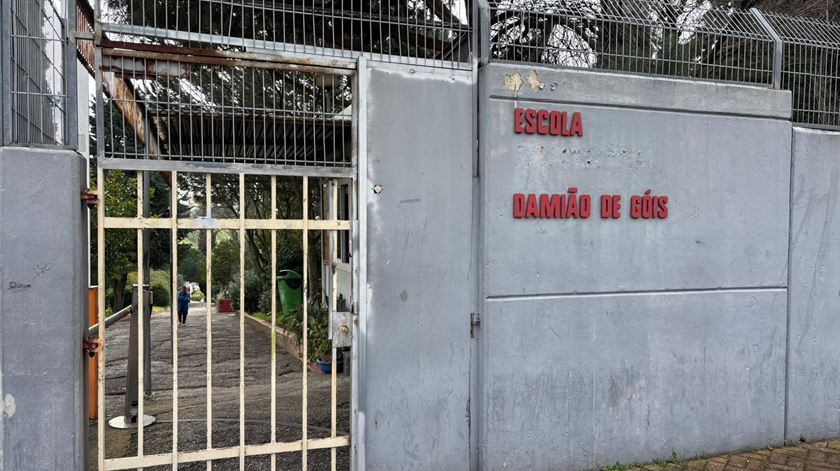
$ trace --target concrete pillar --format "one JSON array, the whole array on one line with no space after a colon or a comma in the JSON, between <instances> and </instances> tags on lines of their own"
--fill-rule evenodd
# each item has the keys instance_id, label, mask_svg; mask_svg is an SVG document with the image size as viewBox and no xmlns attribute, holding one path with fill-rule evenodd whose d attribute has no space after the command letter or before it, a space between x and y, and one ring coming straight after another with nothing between
<instances>
[{"instance_id":1,"label":"concrete pillar","mask_svg":"<svg viewBox=\"0 0 840 471\"><path fill-rule=\"evenodd\" d=\"M49 469L84 470L84 447L86 439L82 337L86 323L87 253L86 211L80 197L86 178L86 160L73 151L6 147L0 149L0 411L0 470Z\"/></svg>"}]
</instances>

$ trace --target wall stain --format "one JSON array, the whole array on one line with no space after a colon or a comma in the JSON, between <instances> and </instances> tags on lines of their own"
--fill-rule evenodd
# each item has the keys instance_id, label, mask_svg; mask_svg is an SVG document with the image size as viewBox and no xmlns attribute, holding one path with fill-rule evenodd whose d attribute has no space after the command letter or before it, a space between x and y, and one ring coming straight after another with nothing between
<instances>
[{"instance_id":1,"label":"wall stain","mask_svg":"<svg viewBox=\"0 0 840 471\"><path fill-rule=\"evenodd\" d=\"M506 75L504 82L505 86L509 91L518 92L521 88L525 81L521 74L517 72L517 73Z\"/></svg>"},{"instance_id":2,"label":"wall stain","mask_svg":"<svg viewBox=\"0 0 840 471\"><path fill-rule=\"evenodd\" d=\"M535 90L540 89L538 90L543 90L545 86L544 82L541 81L536 71L532 69L529 75L528 82L532 89Z\"/></svg>"}]
</instances>

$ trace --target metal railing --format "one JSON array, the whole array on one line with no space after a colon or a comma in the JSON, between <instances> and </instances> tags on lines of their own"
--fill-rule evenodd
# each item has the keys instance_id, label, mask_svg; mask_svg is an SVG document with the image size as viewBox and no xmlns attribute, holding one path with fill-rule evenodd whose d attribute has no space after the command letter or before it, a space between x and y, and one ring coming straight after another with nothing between
<instances>
[{"instance_id":1,"label":"metal railing","mask_svg":"<svg viewBox=\"0 0 840 471\"><path fill-rule=\"evenodd\" d=\"M589 1L489 0L483 40L487 42L484 51L490 60L536 63L567 67L769 85L773 83L775 40L752 13L728 8L713 8L708 2L679 0Z\"/></svg>"},{"instance_id":2,"label":"metal railing","mask_svg":"<svg viewBox=\"0 0 840 471\"><path fill-rule=\"evenodd\" d=\"M8 88L10 107L8 111L4 142L16 144L37 145L62 145L66 143L65 121L68 112L65 53L68 42L65 20L65 3L60 0L10 0L11 13L8 24L10 41L7 52L10 59L9 71L5 77L9 82Z\"/></svg>"},{"instance_id":3,"label":"metal railing","mask_svg":"<svg viewBox=\"0 0 840 471\"><path fill-rule=\"evenodd\" d=\"M290 55L313 55L353 59L362 54L378 60L450 68L470 68L471 36L469 0L423 0L419 1L387 0L355 2L341 2L334 0L108 0L98 0L102 9L103 31L124 41L180 47L221 48L243 52L265 51Z\"/></svg>"},{"instance_id":4,"label":"metal railing","mask_svg":"<svg viewBox=\"0 0 840 471\"><path fill-rule=\"evenodd\" d=\"M278 68L275 63L219 58L211 59L170 55L163 57L123 49L103 57L103 68L114 77L133 84L133 93L103 97L103 145L105 158L171 160L205 163L333 167L352 167L352 81L349 75L328 74ZM126 110L138 110L135 119L127 119Z\"/></svg>"},{"instance_id":5,"label":"metal railing","mask_svg":"<svg viewBox=\"0 0 840 471\"><path fill-rule=\"evenodd\" d=\"M796 123L811 126L827 128L840 128L840 25L824 21L778 14L765 13L768 22L777 33L783 44L782 77L782 88L793 91L793 119Z\"/></svg>"}]
</instances>

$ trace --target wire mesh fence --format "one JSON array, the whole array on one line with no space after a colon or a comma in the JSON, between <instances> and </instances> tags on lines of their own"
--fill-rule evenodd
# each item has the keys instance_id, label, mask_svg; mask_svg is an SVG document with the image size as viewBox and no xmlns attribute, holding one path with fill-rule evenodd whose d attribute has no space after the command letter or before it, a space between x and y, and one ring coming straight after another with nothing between
<instances>
[{"instance_id":1,"label":"wire mesh fence","mask_svg":"<svg viewBox=\"0 0 840 471\"><path fill-rule=\"evenodd\" d=\"M196 47L309 54L353 58L363 53L379 60L453 68L470 68L471 36L469 0L384 0L364 2L340 0L100 0L102 4L104 30L129 41Z\"/></svg>"},{"instance_id":2,"label":"wire mesh fence","mask_svg":"<svg viewBox=\"0 0 840 471\"><path fill-rule=\"evenodd\" d=\"M11 60L10 74L5 78L10 81L11 131L11 142L15 144L54 145L64 144L65 138L64 124L67 110L66 105L64 52L67 44L62 0L11 0L10 32Z\"/></svg>"},{"instance_id":3,"label":"wire mesh fence","mask_svg":"<svg viewBox=\"0 0 840 471\"><path fill-rule=\"evenodd\" d=\"M219 59L211 63L192 62L139 57L105 56L102 70L112 74L111 79L133 84L130 93L114 94L104 102L103 155L108 158L173 160L199 162L346 167L352 166L352 81L351 76L277 69L271 64Z\"/></svg>"},{"instance_id":4,"label":"wire mesh fence","mask_svg":"<svg viewBox=\"0 0 840 471\"><path fill-rule=\"evenodd\" d=\"M782 88L793 91L793 119L795 123L821 127L840 128L840 25L818 20L774 14L765 14L769 22L782 40L784 47L784 57L782 63Z\"/></svg>"},{"instance_id":5,"label":"wire mesh fence","mask_svg":"<svg viewBox=\"0 0 840 471\"><path fill-rule=\"evenodd\" d=\"M568 67L760 84L771 84L774 61L774 39L750 12L726 8L714 8L707 2L688 0L587 1L583 0L556 1L538 0L490 0L490 58L496 60L548 64Z\"/></svg>"}]
</instances>

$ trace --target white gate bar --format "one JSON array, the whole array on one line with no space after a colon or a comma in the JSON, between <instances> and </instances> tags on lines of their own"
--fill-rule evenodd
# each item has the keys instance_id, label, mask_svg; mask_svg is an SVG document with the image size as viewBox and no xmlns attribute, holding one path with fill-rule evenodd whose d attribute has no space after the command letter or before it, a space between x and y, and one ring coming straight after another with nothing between
<instances>
[{"instance_id":1,"label":"white gate bar","mask_svg":"<svg viewBox=\"0 0 840 471\"><path fill-rule=\"evenodd\" d=\"M241 455L252 457L284 453L299 452L305 449L315 450L350 446L350 436L340 436L335 438L313 439L304 443L300 441L271 443L210 449L177 453L177 462L182 464L212 460L231 459ZM124 470L156 466L166 465L173 461L172 454L166 453L136 457L116 458L107 460L103 469L108 470Z\"/></svg>"},{"instance_id":2,"label":"white gate bar","mask_svg":"<svg viewBox=\"0 0 840 471\"><path fill-rule=\"evenodd\" d=\"M337 310L337 239L340 232L334 231L329 232L330 249L331 289L329 314L330 316L330 334L332 334L332 325L333 315ZM331 352L331 438L335 438L337 433L337 351L334 341ZM333 179L331 182L331 193L330 220L338 220L338 189L339 185L337 180ZM331 448L331 471L336 471L337 449Z\"/></svg>"},{"instance_id":3,"label":"white gate bar","mask_svg":"<svg viewBox=\"0 0 840 471\"><path fill-rule=\"evenodd\" d=\"M206 446L208 450L212 448L212 326L211 322L212 306L212 289L211 285L212 275L212 243L213 231L209 229L205 231L206 271L205 299L206 319L206 438ZM205 176L205 197L206 205L205 214L209 220L212 216L212 176L208 172ZM207 471L212 471L212 460L207 459Z\"/></svg>"},{"instance_id":4,"label":"white gate bar","mask_svg":"<svg viewBox=\"0 0 840 471\"><path fill-rule=\"evenodd\" d=\"M321 167L301 165L285 165L212 162L167 160L155 159L139 159L106 157L98 164L105 169L160 171L175 171L195 173L220 173L225 174L244 173L254 175L272 175L301 177L305 175L320 177L355 178L355 169L351 167Z\"/></svg>"},{"instance_id":5,"label":"white gate bar","mask_svg":"<svg viewBox=\"0 0 840 471\"><path fill-rule=\"evenodd\" d=\"M98 199L97 216L97 288L98 293L97 298L97 321L99 326L97 340L98 345L97 360L98 365L97 380L97 459L98 467L100 471L105 469L105 350L105 264L106 260L105 255L105 173L102 167L97 167L97 194Z\"/></svg>"},{"instance_id":6,"label":"white gate bar","mask_svg":"<svg viewBox=\"0 0 840 471\"><path fill-rule=\"evenodd\" d=\"M146 311L145 300L145 275L144 270L145 266L144 249L144 232L143 228L137 228L137 235L137 308L133 314L137 316L137 351L138 357L137 397L138 401L137 416L138 431L137 442L138 456L144 456L144 430L145 426L144 405L144 398L145 394L144 381L145 364L144 351L145 332L144 326ZM137 216L142 218L144 211L145 198L144 183L144 172L137 171L136 175L137 191Z\"/></svg>"},{"instance_id":7,"label":"white gate bar","mask_svg":"<svg viewBox=\"0 0 840 471\"><path fill-rule=\"evenodd\" d=\"M309 206L309 177L303 176L303 213L303 325L302 330L303 334L302 363L302 471L308 471L308 465L307 456L308 426L308 338L308 302L309 298L308 273L308 268Z\"/></svg>"},{"instance_id":8,"label":"white gate bar","mask_svg":"<svg viewBox=\"0 0 840 471\"><path fill-rule=\"evenodd\" d=\"M239 173L239 253L240 289L239 302L240 306L239 313L239 344L239 430L240 451L239 455L240 471L245 471L245 389L244 384L245 380L244 365L245 361L244 338L244 323L245 291L244 279L245 263L245 214L246 210L245 199L245 174Z\"/></svg>"},{"instance_id":9,"label":"white gate bar","mask_svg":"<svg viewBox=\"0 0 840 471\"><path fill-rule=\"evenodd\" d=\"M188 219L177 219L177 229L194 230L198 229L209 230L215 229L220 230L224 229L237 230L243 225L246 230L303 230L304 224L303 220L257 219L246 219L242 220L232 219L196 218ZM168 229L172 227L171 219L160 218L130 217L106 217L104 223L106 229ZM351 221L325 220L313 220L308 222L309 230L351 230Z\"/></svg>"},{"instance_id":10,"label":"white gate bar","mask_svg":"<svg viewBox=\"0 0 840 471\"><path fill-rule=\"evenodd\" d=\"M171 273L171 283L172 287L171 296L172 352L173 379L172 402L173 406L172 415L172 452L170 456L173 471L177 471L178 465L178 353L178 320L177 311L178 281L178 263L177 242L178 232L177 215L178 211L177 196L177 179L178 175L176 171L171 172L170 218L171 226L170 231L171 237L170 241L172 266Z\"/></svg>"},{"instance_id":11,"label":"white gate bar","mask_svg":"<svg viewBox=\"0 0 840 471\"><path fill-rule=\"evenodd\" d=\"M277 345L276 328L276 282L277 274L276 259L277 243L275 230L271 230L271 323L272 327L271 332L271 381L270 385L271 393L270 405L271 409L270 422L271 430L270 434L271 438L271 444L276 444L276 349ZM271 176L271 217L272 221L277 221L277 195L276 176ZM272 454L270 459L271 467L271 471L276 471L276 455Z\"/></svg>"}]
</instances>

